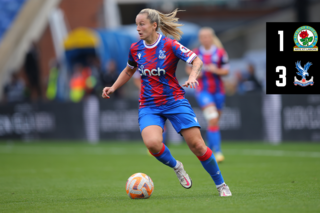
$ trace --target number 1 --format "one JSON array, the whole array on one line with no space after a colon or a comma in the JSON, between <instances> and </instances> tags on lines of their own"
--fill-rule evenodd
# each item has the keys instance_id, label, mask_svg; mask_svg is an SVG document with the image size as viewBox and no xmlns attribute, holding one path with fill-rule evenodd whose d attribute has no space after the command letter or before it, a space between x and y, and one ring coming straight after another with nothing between
<instances>
[{"instance_id":1,"label":"number 1","mask_svg":"<svg viewBox=\"0 0 320 213\"><path fill-rule=\"evenodd\" d=\"M283 52L283 31L278 31L278 33L280 36L280 52Z\"/></svg>"}]
</instances>

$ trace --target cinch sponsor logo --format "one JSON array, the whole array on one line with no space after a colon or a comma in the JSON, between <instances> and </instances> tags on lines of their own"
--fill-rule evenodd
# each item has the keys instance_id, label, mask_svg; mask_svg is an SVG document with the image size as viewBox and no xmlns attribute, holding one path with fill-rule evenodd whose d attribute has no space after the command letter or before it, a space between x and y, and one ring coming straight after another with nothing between
<instances>
[{"instance_id":1,"label":"cinch sponsor logo","mask_svg":"<svg viewBox=\"0 0 320 213\"><path fill-rule=\"evenodd\" d=\"M140 73L141 76L148 76L146 75L152 76L156 76L165 75L166 73L167 72L163 69L160 69L159 67L156 69L148 70L150 69L144 69L144 67L142 64L139 69L138 69Z\"/></svg>"}]
</instances>

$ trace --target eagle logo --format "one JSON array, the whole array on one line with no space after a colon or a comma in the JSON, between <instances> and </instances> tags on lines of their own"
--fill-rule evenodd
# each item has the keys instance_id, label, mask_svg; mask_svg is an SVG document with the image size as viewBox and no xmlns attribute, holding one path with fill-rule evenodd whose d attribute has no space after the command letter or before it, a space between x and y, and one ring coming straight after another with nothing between
<instances>
[{"instance_id":1,"label":"eagle logo","mask_svg":"<svg viewBox=\"0 0 320 213\"><path fill-rule=\"evenodd\" d=\"M307 80L306 77L307 76L309 76L308 70L312 64L311 62L307 62L304 66L303 68L301 65L301 61L297 61L295 64L298 71L299 72L295 73L303 78L300 80L297 79L295 75L294 80L294 85L296 86L298 85L304 87L309 85L313 86L314 83L313 78L312 76L311 79Z\"/></svg>"},{"instance_id":2,"label":"eagle logo","mask_svg":"<svg viewBox=\"0 0 320 213\"><path fill-rule=\"evenodd\" d=\"M165 51L161 50L159 52L159 59L165 59L166 58Z\"/></svg>"}]
</instances>

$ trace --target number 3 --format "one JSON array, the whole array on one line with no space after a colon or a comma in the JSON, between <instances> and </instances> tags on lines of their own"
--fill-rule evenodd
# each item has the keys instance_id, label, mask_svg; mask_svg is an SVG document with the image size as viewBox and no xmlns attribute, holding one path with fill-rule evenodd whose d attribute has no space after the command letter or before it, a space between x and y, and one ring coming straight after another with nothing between
<instances>
[{"instance_id":1,"label":"number 3","mask_svg":"<svg viewBox=\"0 0 320 213\"><path fill-rule=\"evenodd\" d=\"M282 74L278 75L280 76L278 77L282 79L282 81L281 83L278 79L276 82L276 86L281 87L285 87L286 85L286 67L284 66L277 66L276 68L276 72L280 72L282 69Z\"/></svg>"}]
</instances>

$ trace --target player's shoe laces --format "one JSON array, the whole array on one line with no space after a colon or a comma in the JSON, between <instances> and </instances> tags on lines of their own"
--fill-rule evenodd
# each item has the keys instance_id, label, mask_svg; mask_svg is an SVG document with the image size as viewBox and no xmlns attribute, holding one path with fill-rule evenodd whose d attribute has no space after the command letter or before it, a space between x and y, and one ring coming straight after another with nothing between
<instances>
[{"instance_id":1,"label":"player's shoe laces","mask_svg":"<svg viewBox=\"0 0 320 213\"><path fill-rule=\"evenodd\" d=\"M218 163L224 161L224 157L222 153L220 152L215 154L216 162Z\"/></svg>"},{"instance_id":2,"label":"player's shoe laces","mask_svg":"<svg viewBox=\"0 0 320 213\"><path fill-rule=\"evenodd\" d=\"M181 185L185 188L187 189L191 188L192 184L192 181L189 176L184 169L183 164L179 161L176 162L179 164L180 164L177 169L174 169L175 172L179 180Z\"/></svg>"},{"instance_id":3,"label":"player's shoe laces","mask_svg":"<svg viewBox=\"0 0 320 213\"><path fill-rule=\"evenodd\" d=\"M232 194L228 186L229 185L224 184L218 188L217 189L218 191L220 196L224 197L225 196L232 196Z\"/></svg>"}]
</instances>

